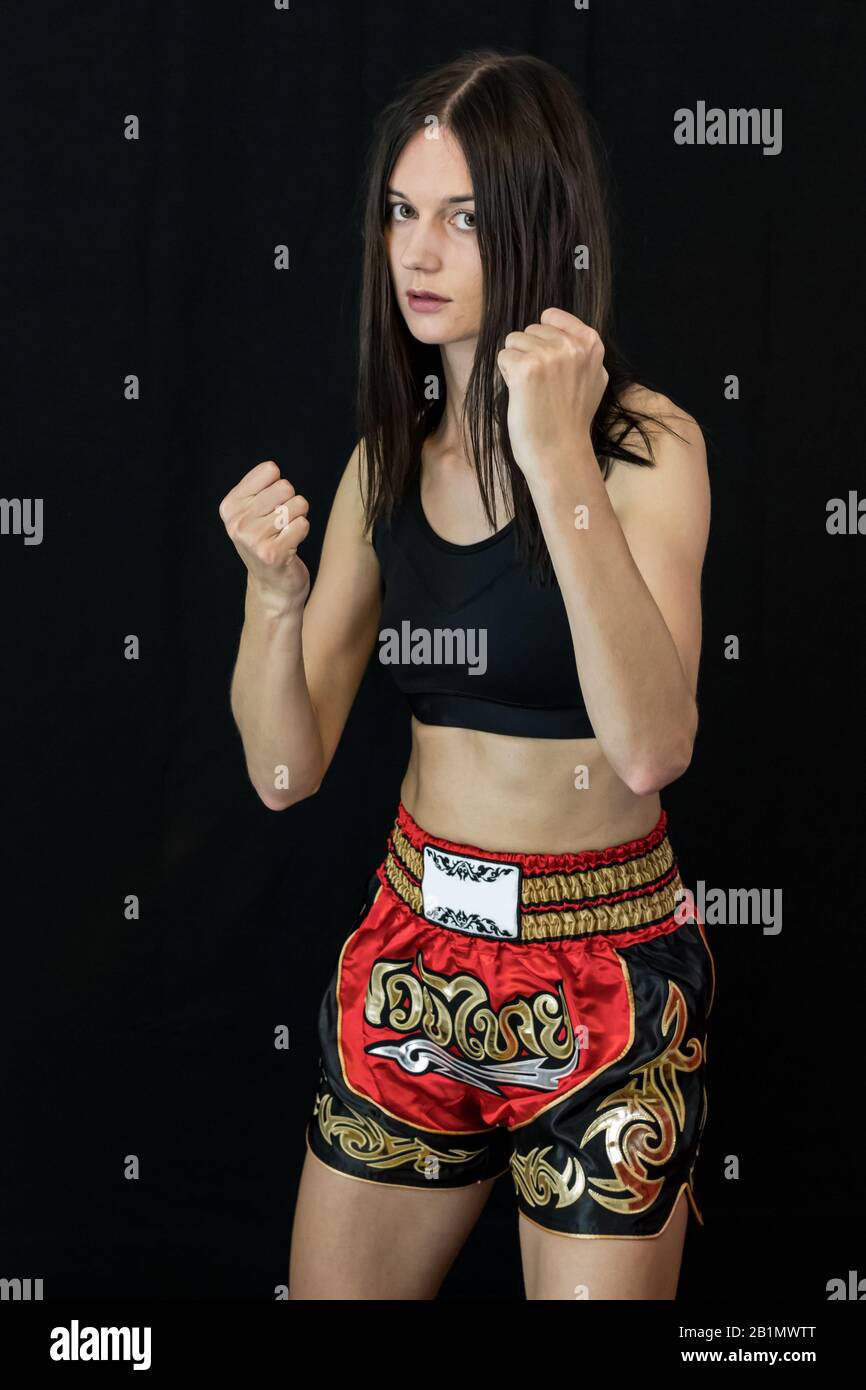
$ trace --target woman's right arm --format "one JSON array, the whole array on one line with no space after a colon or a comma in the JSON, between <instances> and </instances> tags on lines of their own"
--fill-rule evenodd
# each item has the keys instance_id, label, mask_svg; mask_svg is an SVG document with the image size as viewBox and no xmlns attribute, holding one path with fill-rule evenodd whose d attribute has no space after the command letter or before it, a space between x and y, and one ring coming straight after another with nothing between
<instances>
[{"instance_id":1,"label":"woman's right arm","mask_svg":"<svg viewBox=\"0 0 866 1390\"><path fill-rule=\"evenodd\" d=\"M256 465L224 498L218 511L247 569L245 616L231 688L231 709L241 736L251 783L266 806L279 811L316 792L331 762L376 641L381 608L379 564L370 540L363 533L363 511L359 481L359 449L357 445L341 477L327 524L316 582L310 594L310 574L296 550L309 533L308 504L270 461ZM283 530L276 530L274 512L281 506Z\"/></svg>"}]
</instances>

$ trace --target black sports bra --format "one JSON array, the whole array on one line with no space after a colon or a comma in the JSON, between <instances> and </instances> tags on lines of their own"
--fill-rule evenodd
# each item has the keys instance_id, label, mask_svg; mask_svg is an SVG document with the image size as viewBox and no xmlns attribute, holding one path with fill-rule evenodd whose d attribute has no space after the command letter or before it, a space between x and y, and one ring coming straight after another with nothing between
<instances>
[{"instance_id":1,"label":"black sports bra","mask_svg":"<svg viewBox=\"0 0 866 1390\"><path fill-rule=\"evenodd\" d=\"M371 540L380 563L382 598L378 659L390 669L398 688L406 695L412 713L421 723L461 727L502 734L557 739L596 737L583 702L565 606L558 586L530 583L529 572L517 556L514 520L486 539L465 546L449 542L432 530L421 505L419 463L389 526L380 520L374 523Z\"/></svg>"}]
</instances>

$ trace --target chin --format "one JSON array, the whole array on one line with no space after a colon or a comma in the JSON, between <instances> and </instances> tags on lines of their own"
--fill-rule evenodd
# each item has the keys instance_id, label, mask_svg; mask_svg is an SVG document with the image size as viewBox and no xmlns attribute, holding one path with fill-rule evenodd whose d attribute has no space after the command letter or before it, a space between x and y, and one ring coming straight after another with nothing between
<instances>
[{"instance_id":1,"label":"chin","mask_svg":"<svg viewBox=\"0 0 866 1390\"><path fill-rule=\"evenodd\" d=\"M413 325L407 324L411 334L418 342L431 346L444 345L454 340L453 336L441 329L437 329L432 325L427 329Z\"/></svg>"},{"instance_id":2,"label":"chin","mask_svg":"<svg viewBox=\"0 0 866 1390\"><path fill-rule=\"evenodd\" d=\"M479 330L478 328L470 330L461 329L448 331L444 325L412 325L407 323L407 327L415 340L426 345L435 346L444 346L477 338Z\"/></svg>"}]
</instances>

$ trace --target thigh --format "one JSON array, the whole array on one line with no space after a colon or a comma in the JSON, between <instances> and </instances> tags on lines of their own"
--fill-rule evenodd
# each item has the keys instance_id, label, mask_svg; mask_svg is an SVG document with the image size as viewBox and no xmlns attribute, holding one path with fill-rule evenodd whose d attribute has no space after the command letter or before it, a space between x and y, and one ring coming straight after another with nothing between
<instances>
[{"instance_id":1,"label":"thigh","mask_svg":"<svg viewBox=\"0 0 866 1390\"><path fill-rule=\"evenodd\" d=\"M544 1230L520 1214L519 1227L521 1254L526 1295L528 1300L619 1300L624 1299L673 1300L676 1294L688 1215L687 1194L683 1190L663 1231L653 1238L605 1237L601 1236L575 1237Z\"/></svg>"},{"instance_id":2,"label":"thigh","mask_svg":"<svg viewBox=\"0 0 866 1390\"><path fill-rule=\"evenodd\" d=\"M308 1150L303 1170L293 1225L289 1277L290 1300L434 1300L448 1271L480 1215L496 1178L480 1181L462 1188L438 1189L406 1188L367 1181L332 1170Z\"/></svg>"}]
</instances>

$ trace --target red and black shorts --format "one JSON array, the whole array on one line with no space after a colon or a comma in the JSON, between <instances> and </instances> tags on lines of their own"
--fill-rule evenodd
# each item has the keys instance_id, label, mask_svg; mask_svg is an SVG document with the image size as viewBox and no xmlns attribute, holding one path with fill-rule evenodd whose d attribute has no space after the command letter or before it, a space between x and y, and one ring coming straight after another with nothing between
<instances>
[{"instance_id":1,"label":"red and black shorts","mask_svg":"<svg viewBox=\"0 0 866 1390\"><path fill-rule=\"evenodd\" d=\"M683 886L666 829L665 811L649 835L605 850L553 855L492 852L429 835L400 803L383 862L372 875L356 923L343 948L319 1012L320 1077L306 1141L315 1156L330 1167L358 1179L413 1188L461 1187L511 1171L521 1215L549 1231L577 1237L653 1237L662 1232L684 1187L700 1224L693 1173L707 1112L705 1079L706 1029L715 989L715 971L703 924L680 906Z\"/></svg>"}]
</instances>

